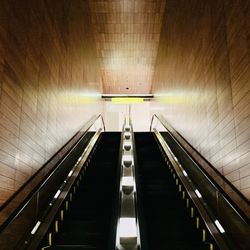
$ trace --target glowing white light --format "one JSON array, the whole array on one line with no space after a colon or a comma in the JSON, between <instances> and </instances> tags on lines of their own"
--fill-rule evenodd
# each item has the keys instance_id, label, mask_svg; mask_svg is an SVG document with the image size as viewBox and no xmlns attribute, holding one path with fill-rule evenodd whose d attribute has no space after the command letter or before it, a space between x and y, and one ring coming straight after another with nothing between
<instances>
[{"instance_id":1,"label":"glowing white light","mask_svg":"<svg viewBox=\"0 0 250 250\"><path fill-rule=\"evenodd\" d=\"M122 160L123 164L127 167L131 166L133 159L132 155L123 155Z\"/></svg>"},{"instance_id":2,"label":"glowing white light","mask_svg":"<svg viewBox=\"0 0 250 250\"><path fill-rule=\"evenodd\" d=\"M41 223L42 222L38 221L32 230L31 233L33 236L35 234Z\"/></svg>"},{"instance_id":3,"label":"glowing white light","mask_svg":"<svg viewBox=\"0 0 250 250\"><path fill-rule=\"evenodd\" d=\"M188 176L187 172L184 170L183 171L184 176Z\"/></svg>"},{"instance_id":4,"label":"glowing white light","mask_svg":"<svg viewBox=\"0 0 250 250\"><path fill-rule=\"evenodd\" d=\"M73 170L71 170L68 175L70 178L71 174L72 176Z\"/></svg>"},{"instance_id":5,"label":"glowing white light","mask_svg":"<svg viewBox=\"0 0 250 250\"><path fill-rule=\"evenodd\" d=\"M122 179L122 186L133 186L134 184L134 180L132 176L123 176Z\"/></svg>"},{"instance_id":6,"label":"glowing white light","mask_svg":"<svg viewBox=\"0 0 250 250\"><path fill-rule=\"evenodd\" d=\"M174 156L175 161L178 161L177 157Z\"/></svg>"},{"instance_id":7,"label":"glowing white light","mask_svg":"<svg viewBox=\"0 0 250 250\"><path fill-rule=\"evenodd\" d=\"M126 218L120 218L119 228L119 232L120 242L122 244L136 244L137 240L137 234L136 219L134 218L130 218L124 217Z\"/></svg>"},{"instance_id":8,"label":"glowing white light","mask_svg":"<svg viewBox=\"0 0 250 250\"><path fill-rule=\"evenodd\" d=\"M132 143L129 141L124 141L124 146L125 150L130 150L132 147Z\"/></svg>"},{"instance_id":9,"label":"glowing white light","mask_svg":"<svg viewBox=\"0 0 250 250\"><path fill-rule=\"evenodd\" d=\"M124 133L125 139L130 139L131 135L131 133L130 132L126 132Z\"/></svg>"},{"instance_id":10,"label":"glowing white light","mask_svg":"<svg viewBox=\"0 0 250 250\"><path fill-rule=\"evenodd\" d=\"M223 228L218 220L215 220L215 223L221 233L224 233L225 232L224 228Z\"/></svg>"},{"instance_id":11,"label":"glowing white light","mask_svg":"<svg viewBox=\"0 0 250 250\"><path fill-rule=\"evenodd\" d=\"M132 192L134 187L134 180L132 176L126 176L122 177L122 182L121 180L122 185L122 189L125 194L128 194Z\"/></svg>"},{"instance_id":12,"label":"glowing white light","mask_svg":"<svg viewBox=\"0 0 250 250\"><path fill-rule=\"evenodd\" d=\"M199 199L200 198L202 197L202 196L198 190L196 189L195 188L195 192Z\"/></svg>"},{"instance_id":13,"label":"glowing white light","mask_svg":"<svg viewBox=\"0 0 250 250\"><path fill-rule=\"evenodd\" d=\"M125 126L125 131L130 131L131 127L128 125Z\"/></svg>"},{"instance_id":14,"label":"glowing white light","mask_svg":"<svg viewBox=\"0 0 250 250\"><path fill-rule=\"evenodd\" d=\"M57 199L61 192L61 190L58 190L55 195L54 198Z\"/></svg>"}]
</instances>

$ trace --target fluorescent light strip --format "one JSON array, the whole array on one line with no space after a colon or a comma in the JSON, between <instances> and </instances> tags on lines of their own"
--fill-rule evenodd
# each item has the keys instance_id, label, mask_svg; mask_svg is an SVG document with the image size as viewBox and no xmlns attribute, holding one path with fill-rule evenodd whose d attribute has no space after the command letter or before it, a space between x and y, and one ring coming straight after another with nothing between
<instances>
[{"instance_id":1,"label":"fluorescent light strip","mask_svg":"<svg viewBox=\"0 0 250 250\"><path fill-rule=\"evenodd\" d=\"M131 154L124 154L122 157L122 162L127 161L133 161L133 158Z\"/></svg>"},{"instance_id":2,"label":"fluorescent light strip","mask_svg":"<svg viewBox=\"0 0 250 250\"><path fill-rule=\"evenodd\" d=\"M134 186L134 180L132 176L123 176L122 179L122 186Z\"/></svg>"},{"instance_id":3,"label":"fluorescent light strip","mask_svg":"<svg viewBox=\"0 0 250 250\"><path fill-rule=\"evenodd\" d=\"M31 233L33 236L35 234L41 223L42 222L38 221L32 230Z\"/></svg>"},{"instance_id":4,"label":"fluorescent light strip","mask_svg":"<svg viewBox=\"0 0 250 250\"><path fill-rule=\"evenodd\" d=\"M54 198L57 199L61 192L61 190L58 190L55 195Z\"/></svg>"},{"instance_id":5,"label":"fluorescent light strip","mask_svg":"<svg viewBox=\"0 0 250 250\"><path fill-rule=\"evenodd\" d=\"M218 220L215 220L215 223L221 233L224 233L225 232L224 228L223 228Z\"/></svg>"},{"instance_id":6,"label":"fluorescent light strip","mask_svg":"<svg viewBox=\"0 0 250 250\"><path fill-rule=\"evenodd\" d=\"M130 125L125 125L125 130L130 130L131 129Z\"/></svg>"},{"instance_id":7,"label":"fluorescent light strip","mask_svg":"<svg viewBox=\"0 0 250 250\"><path fill-rule=\"evenodd\" d=\"M202 196L198 190L196 189L195 188L195 192L199 199L200 198L202 197Z\"/></svg>"},{"instance_id":8,"label":"fluorescent light strip","mask_svg":"<svg viewBox=\"0 0 250 250\"><path fill-rule=\"evenodd\" d=\"M174 156L175 161L177 161L178 163L178 161L177 157Z\"/></svg>"},{"instance_id":9,"label":"fluorescent light strip","mask_svg":"<svg viewBox=\"0 0 250 250\"><path fill-rule=\"evenodd\" d=\"M119 234L120 238L121 238L125 237L123 238L137 237L137 233L136 220L135 218L120 218L119 230Z\"/></svg>"},{"instance_id":10,"label":"fluorescent light strip","mask_svg":"<svg viewBox=\"0 0 250 250\"><path fill-rule=\"evenodd\" d=\"M148 94L141 93L137 94L102 94L102 98L118 97L139 97L148 98L152 98L153 96L152 94Z\"/></svg>"},{"instance_id":11,"label":"fluorescent light strip","mask_svg":"<svg viewBox=\"0 0 250 250\"><path fill-rule=\"evenodd\" d=\"M184 176L188 176L187 172L184 170L183 171Z\"/></svg>"},{"instance_id":12,"label":"fluorescent light strip","mask_svg":"<svg viewBox=\"0 0 250 250\"><path fill-rule=\"evenodd\" d=\"M131 138L131 133L129 132L125 132L124 134L125 138L126 136L130 136Z\"/></svg>"},{"instance_id":13,"label":"fluorescent light strip","mask_svg":"<svg viewBox=\"0 0 250 250\"><path fill-rule=\"evenodd\" d=\"M130 141L124 141L124 144L122 145L127 146L131 146L132 148L132 142Z\"/></svg>"},{"instance_id":14,"label":"fluorescent light strip","mask_svg":"<svg viewBox=\"0 0 250 250\"><path fill-rule=\"evenodd\" d=\"M144 98L138 97L112 97L111 99L112 103L124 104L133 103L142 103L144 102Z\"/></svg>"},{"instance_id":15,"label":"fluorescent light strip","mask_svg":"<svg viewBox=\"0 0 250 250\"><path fill-rule=\"evenodd\" d=\"M71 170L68 175L70 178L71 174L72 176L73 170Z\"/></svg>"}]
</instances>

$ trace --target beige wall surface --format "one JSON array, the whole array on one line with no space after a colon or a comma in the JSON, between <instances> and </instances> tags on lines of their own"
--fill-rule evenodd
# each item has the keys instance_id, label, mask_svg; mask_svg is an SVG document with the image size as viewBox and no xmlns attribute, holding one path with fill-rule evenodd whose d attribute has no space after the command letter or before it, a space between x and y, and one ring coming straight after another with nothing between
<instances>
[{"instance_id":1,"label":"beige wall surface","mask_svg":"<svg viewBox=\"0 0 250 250\"><path fill-rule=\"evenodd\" d=\"M94 40L87 1L68 1L64 0L56 1L28 1L2 0L0 8L0 205L11 196L30 177L60 148L71 138L92 115L99 113L103 110L97 96L101 94L101 80Z\"/></svg>"},{"instance_id":2,"label":"beige wall surface","mask_svg":"<svg viewBox=\"0 0 250 250\"><path fill-rule=\"evenodd\" d=\"M118 103L113 103L109 101L105 101L104 104L104 118L107 131L122 131L123 125L124 125L125 117L129 118L129 112L132 123L134 132L145 131L149 131L150 123L150 102L134 103L128 104Z\"/></svg>"},{"instance_id":3,"label":"beige wall surface","mask_svg":"<svg viewBox=\"0 0 250 250\"><path fill-rule=\"evenodd\" d=\"M153 83L153 92L158 99L154 105L155 113L163 114L172 126L182 135L239 190L250 200L250 62L250 1L212 0L207 1L193 0L180 0L178 1L167 1L166 12L164 18Z\"/></svg>"}]
</instances>

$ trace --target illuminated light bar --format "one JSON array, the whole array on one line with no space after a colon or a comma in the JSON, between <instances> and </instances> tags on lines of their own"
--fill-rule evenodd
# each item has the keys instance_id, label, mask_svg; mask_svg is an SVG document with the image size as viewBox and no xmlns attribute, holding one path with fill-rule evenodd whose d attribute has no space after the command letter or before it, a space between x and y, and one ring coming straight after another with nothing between
<instances>
[{"instance_id":1,"label":"illuminated light bar","mask_svg":"<svg viewBox=\"0 0 250 250\"><path fill-rule=\"evenodd\" d=\"M31 232L32 235L34 235L38 229L41 223L39 220L34 227Z\"/></svg>"},{"instance_id":2,"label":"illuminated light bar","mask_svg":"<svg viewBox=\"0 0 250 250\"><path fill-rule=\"evenodd\" d=\"M127 132L125 132L124 135L125 139L130 139L131 135L131 133Z\"/></svg>"},{"instance_id":3,"label":"illuminated light bar","mask_svg":"<svg viewBox=\"0 0 250 250\"><path fill-rule=\"evenodd\" d=\"M125 126L125 131L130 131L131 129L132 128L128 125Z\"/></svg>"},{"instance_id":4,"label":"illuminated light bar","mask_svg":"<svg viewBox=\"0 0 250 250\"><path fill-rule=\"evenodd\" d=\"M136 220L135 218L131 218L123 217L125 218L120 218L119 228L119 232L120 244L123 245L133 245L137 244L137 233Z\"/></svg>"},{"instance_id":5,"label":"illuminated light bar","mask_svg":"<svg viewBox=\"0 0 250 250\"><path fill-rule=\"evenodd\" d=\"M184 176L188 176L187 172L184 170L183 171Z\"/></svg>"},{"instance_id":6,"label":"illuminated light bar","mask_svg":"<svg viewBox=\"0 0 250 250\"><path fill-rule=\"evenodd\" d=\"M113 97L112 99L111 97L112 103L123 104L138 103L142 103L144 102L144 98L136 97Z\"/></svg>"},{"instance_id":7,"label":"illuminated light bar","mask_svg":"<svg viewBox=\"0 0 250 250\"><path fill-rule=\"evenodd\" d=\"M73 170L71 170L68 175L70 178L71 174L72 176Z\"/></svg>"},{"instance_id":8,"label":"illuminated light bar","mask_svg":"<svg viewBox=\"0 0 250 250\"><path fill-rule=\"evenodd\" d=\"M224 228L223 228L218 220L215 220L215 223L221 233L224 233L225 232Z\"/></svg>"},{"instance_id":9,"label":"illuminated light bar","mask_svg":"<svg viewBox=\"0 0 250 250\"><path fill-rule=\"evenodd\" d=\"M177 161L178 163L178 161L177 157L174 156L175 161Z\"/></svg>"},{"instance_id":10,"label":"illuminated light bar","mask_svg":"<svg viewBox=\"0 0 250 250\"><path fill-rule=\"evenodd\" d=\"M133 161L132 155L123 155L122 161L123 163L126 167L130 167L132 164L132 159Z\"/></svg>"},{"instance_id":11,"label":"illuminated light bar","mask_svg":"<svg viewBox=\"0 0 250 250\"><path fill-rule=\"evenodd\" d=\"M198 190L196 189L195 188L195 192L199 199L200 198L202 197L202 196Z\"/></svg>"},{"instance_id":12,"label":"illuminated light bar","mask_svg":"<svg viewBox=\"0 0 250 250\"><path fill-rule=\"evenodd\" d=\"M122 189L125 194L129 194L133 191L134 187L134 180L132 176L125 176L123 177L122 178Z\"/></svg>"},{"instance_id":13,"label":"illuminated light bar","mask_svg":"<svg viewBox=\"0 0 250 250\"><path fill-rule=\"evenodd\" d=\"M61 192L61 190L58 190L55 195L54 198L57 199Z\"/></svg>"},{"instance_id":14,"label":"illuminated light bar","mask_svg":"<svg viewBox=\"0 0 250 250\"><path fill-rule=\"evenodd\" d=\"M125 141L124 144L124 148L127 152L128 151L132 148L132 143L128 141Z\"/></svg>"}]
</instances>

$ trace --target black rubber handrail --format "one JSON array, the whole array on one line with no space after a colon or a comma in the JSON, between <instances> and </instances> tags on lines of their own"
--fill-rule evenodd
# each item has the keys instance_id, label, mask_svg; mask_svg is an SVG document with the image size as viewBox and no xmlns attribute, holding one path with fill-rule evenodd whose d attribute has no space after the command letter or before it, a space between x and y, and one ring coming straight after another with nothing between
<instances>
[{"instance_id":1,"label":"black rubber handrail","mask_svg":"<svg viewBox=\"0 0 250 250\"><path fill-rule=\"evenodd\" d=\"M196 155L204 161L215 172L218 176L220 178L236 193L239 198L245 202L248 206L250 205L250 201L233 186L219 171L200 154L184 137L180 134L163 118L158 116L159 115L154 114L151 119L150 127L150 131L152 131L153 122L154 118L157 118L170 135L185 152L191 161L202 168L203 172L211 183L224 197L228 202L228 203L242 218L246 223L249 223L249 219L247 215L245 214L243 209L237 205L223 189L223 188L216 183L210 176L200 163L198 163L192 155L182 146L180 142L172 133L169 129L169 127L177 134L178 134L185 143L194 151Z\"/></svg>"},{"instance_id":2,"label":"black rubber handrail","mask_svg":"<svg viewBox=\"0 0 250 250\"><path fill-rule=\"evenodd\" d=\"M47 166L48 162L52 161L66 146L84 130L83 134L77 139L74 143L66 152L63 156L49 172L40 183L37 184L34 188L26 197L10 214L6 219L0 226L0 234L25 208L33 198L41 189L48 181L53 175L60 165L68 156L75 148L80 140L84 137L85 137L90 128L91 128L96 121L100 118L102 122L104 131L105 131L105 126L104 121L102 115L99 114L92 117L65 145L51 157L49 161L44 164L27 182L0 207L0 213L3 213L5 208L12 203L16 196L22 192L24 188L28 186L32 181L34 177L35 177Z\"/></svg>"}]
</instances>

